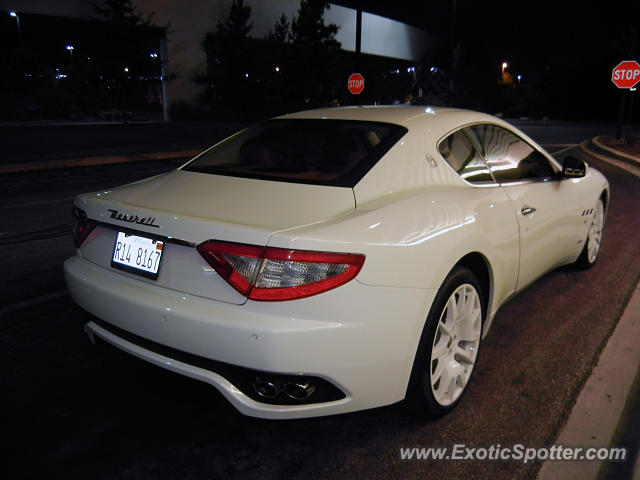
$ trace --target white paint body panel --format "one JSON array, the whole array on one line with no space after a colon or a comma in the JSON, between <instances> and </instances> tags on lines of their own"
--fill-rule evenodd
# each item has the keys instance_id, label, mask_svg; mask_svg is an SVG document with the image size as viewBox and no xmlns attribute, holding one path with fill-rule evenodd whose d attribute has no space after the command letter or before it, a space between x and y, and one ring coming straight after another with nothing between
<instances>
[{"instance_id":1,"label":"white paint body panel","mask_svg":"<svg viewBox=\"0 0 640 480\"><path fill-rule=\"evenodd\" d=\"M94 220L195 243L211 239L295 249L365 254L366 260L357 278L333 290L304 299L282 302L249 302L209 268L193 247L170 245L157 282L110 268L108 248L116 233L99 226L64 267L71 297L84 309L111 324L146 339L199 356L247 368L283 374L303 373L327 379L347 395L343 400L311 405L275 406L254 401L217 374L159 356L90 323L91 331L117 346L154 363L214 385L242 413L267 418L288 418L334 414L391 404L404 398L421 331L438 288L458 261L470 253L480 255L489 270L488 317L483 329L486 336L497 309L512 295L552 268L576 261L589 228L583 215L609 187L605 178L591 167L584 178L504 186L496 184L480 187L468 184L438 155L438 141L462 126L485 122L505 127L542 151L536 143L510 125L487 115L458 110L415 107L357 107L301 112L283 118L335 118L389 122L405 126L409 130L352 189L244 179L178 171L110 191L79 196L75 203ZM160 228L127 224L110 218L109 208L154 217ZM536 208L535 214L524 217L519 212L525 204ZM543 151L557 171L561 167Z\"/></svg>"}]
</instances>

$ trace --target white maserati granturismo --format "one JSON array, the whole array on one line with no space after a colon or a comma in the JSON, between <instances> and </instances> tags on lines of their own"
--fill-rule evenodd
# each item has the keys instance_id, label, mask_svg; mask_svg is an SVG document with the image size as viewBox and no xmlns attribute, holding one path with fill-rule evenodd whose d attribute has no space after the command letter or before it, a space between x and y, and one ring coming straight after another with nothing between
<instances>
[{"instance_id":1,"label":"white maserati granturismo","mask_svg":"<svg viewBox=\"0 0 640 480\"><path fill-rule=\"evenodd\" d=\"M85 329L91 341L99 338L151 363L213 385L243 414L266 418L293 418L334 414L392 404L404 399L424 413L437 418L457 406L472 376L481 344L499 307L546 272L568 263L590 268L597 260L609 198L609 184L602 174L572 156L561 165L525 134L493 116L456 109L401 106L322 109L281 116L242 131L213 146L177 170L118 188L77 196L74 206L76 254L63 265L68 289L75 302L91 314Z\"/></svg>"}]
</instances>

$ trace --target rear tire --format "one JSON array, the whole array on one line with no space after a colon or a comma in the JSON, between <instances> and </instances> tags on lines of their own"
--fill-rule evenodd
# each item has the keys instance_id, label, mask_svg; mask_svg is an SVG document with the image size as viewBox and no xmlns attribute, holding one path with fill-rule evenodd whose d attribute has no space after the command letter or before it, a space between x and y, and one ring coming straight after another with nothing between
<instances>
[{"instance_id":1,"label":"rear tire","mask_svg":"<svg viewBox=\"0 0 640 480\"><path fill-rule=\"evenodd\" d=\"M456 266L447 277L438 291L425 323L414 362L406 400L416 413L433 418L438 418L448 413L456 407L466 390L477 362L485 314L485 303L480 285L475 275L467 268Z\"/></svg>"},{"instance_id":2,"label":"rear tire","mask_svg":"<svg viewBox=\"0 0 640 480\"><path fill-rule=\"evenodd\" d=\"M604 204L601 197L597 202L592 215L590 219L591 221L583 249L578 259L575 263L576 268L585 269L591 268L596 263L598 256L603 235L604 217Z\"/></svg>"}]
</instances>

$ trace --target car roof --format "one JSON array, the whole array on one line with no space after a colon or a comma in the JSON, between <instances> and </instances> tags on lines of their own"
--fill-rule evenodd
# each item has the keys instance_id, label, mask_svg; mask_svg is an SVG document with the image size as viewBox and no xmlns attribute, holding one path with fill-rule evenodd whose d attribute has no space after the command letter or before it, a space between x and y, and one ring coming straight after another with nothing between
<instances>
[{"instance_id":1,"label":"car roof","mask_svg":"<svg viewBox=\"0 0 640 480\"><path fill-rule=\"evenodd\" d=\"M484 121L499 123L499 119L489 115L468 110L444 107L402 105L377 106L352 106L309 110L283 115L277 118L284 119L327 119L373 121L398 124L410 128L411 124L417 121L422 125L428 124L439 125L438 130L457 127L463 124Z\"/></svg>"}]
</instances>

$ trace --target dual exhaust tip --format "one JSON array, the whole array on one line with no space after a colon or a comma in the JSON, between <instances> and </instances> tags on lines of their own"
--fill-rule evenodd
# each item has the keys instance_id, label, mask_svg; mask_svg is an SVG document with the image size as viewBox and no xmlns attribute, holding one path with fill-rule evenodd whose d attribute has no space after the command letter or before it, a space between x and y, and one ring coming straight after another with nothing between
<instances>
[{"instance_id":1,"label":"dual exhaust tip","mask_svg":"<svg viewBox=\"0 0 640 480\"><path fill-rule=\"evenodd\" d=\"M257 377L253 385L254 390L259 397L271 400L276 398L282 393L291 400L298 401L304 401L310 397L316 390L316 386L309 382L305 381L296 382L294 381L288 381L284 383L263 378Z\"/></svg>"}]
</instances>

